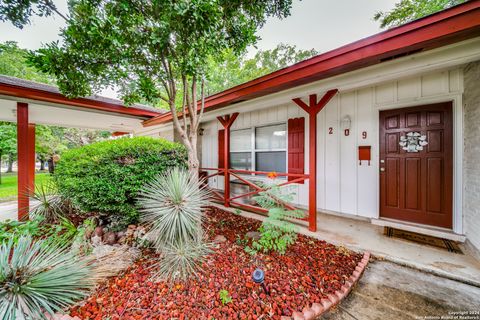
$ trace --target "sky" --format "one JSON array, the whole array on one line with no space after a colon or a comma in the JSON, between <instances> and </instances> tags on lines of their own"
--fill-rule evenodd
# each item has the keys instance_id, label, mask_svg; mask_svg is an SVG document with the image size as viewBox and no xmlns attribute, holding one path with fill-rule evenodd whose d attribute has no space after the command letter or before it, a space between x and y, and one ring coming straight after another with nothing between
<instances>
[{"instance_id":1,"label":"sky","mask_svg":"<svg viewBox=\"0 0 480 320\"><path fill-rule=\"evenodd\" d=\"M382 31L379 26L379 22L373 20L374 14L378 11L387 11L392 9L398 0L293 0L292 15L284 19L271 18L257 34L262 38L255 46L249 49L249 56L253 56L258 49L266 50L271 49L280 43L295 45L300 49L315 49L320 52L325 52L349 43ZM58 40L60 28L64 25L64 21L59 17L52 17L45 18L35 17L31 25L18 29L7 22L0 22L0 42L12 40L18 42L20 47L33 50L40 48L43 44ZM60 12L67 13L66 0L53 0ZM110 89L101 93L110 97L116 97L116 93Z\"/></svg>"}]
</instances>

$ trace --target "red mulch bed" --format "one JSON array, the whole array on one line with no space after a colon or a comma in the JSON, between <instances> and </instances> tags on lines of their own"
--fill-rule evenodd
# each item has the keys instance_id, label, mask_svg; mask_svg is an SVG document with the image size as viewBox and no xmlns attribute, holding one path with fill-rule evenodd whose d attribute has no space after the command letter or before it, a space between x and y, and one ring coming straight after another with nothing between
<instances>
[{"instance_id":1,"label":"red mulch bed","mask_svg":"<svg viewBox=\"0 0 480 320\"><path fill-rule=\"evenodd\" d=\"M272 254L251 256L244 251L244 245L237 239L244 239L245 232L257 230L260 224L257 220L249 219L214 208L207 209L205 225L212 240L216 235L224 235L228 240L221 244L203 265L204 273L184 284L169 285L163 282L149 282L152 271L146 269L155 262L156 255L149 252L123 275L111 279L101 286L86 302L83 306L73 308L70 314L85 319L249 319L271 318L278 319L283 315L290 316L294 310L300 311L339 289L352 273L362 256L319 240L300 235L297 242L288 249L285 255ZM251 281L251 275L258 266L266 271L266 283L272 295L266 295L261 287ZM218 294L221 289L227 289L234 301L223 306Z\"/></svg>"}]
</instances>

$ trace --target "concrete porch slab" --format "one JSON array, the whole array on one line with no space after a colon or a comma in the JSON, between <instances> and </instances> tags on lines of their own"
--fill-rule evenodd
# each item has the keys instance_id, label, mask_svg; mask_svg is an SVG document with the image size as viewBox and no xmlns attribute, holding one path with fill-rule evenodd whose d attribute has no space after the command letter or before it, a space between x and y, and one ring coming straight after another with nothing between
<instances>
[{"instance_id":1,"label":"concrete porch slab","mask_svg":"<svg viewBox=\"0 0 480 320\"><path fill-rule=\"evenodd\" d=\"M317 217L318 232L311 232L306 227L300 228L299 233L329 242L336 245L341 245L356 251L369 251L378 258L383 259L457 281L480 287L480 261L474 258L462 244L461 246L465 254L457 254L433 247L422 245L416 243L394 238L390 238L383 235L383 227L372 224L368 221L336 216L318 212ZM241 210L240 215L260 220L264 220L265 216ZM235 209L216 204L212 204L232 213ZM306 225L302 220L297 223L305 227Z\"/></svg>"}]
</instances>

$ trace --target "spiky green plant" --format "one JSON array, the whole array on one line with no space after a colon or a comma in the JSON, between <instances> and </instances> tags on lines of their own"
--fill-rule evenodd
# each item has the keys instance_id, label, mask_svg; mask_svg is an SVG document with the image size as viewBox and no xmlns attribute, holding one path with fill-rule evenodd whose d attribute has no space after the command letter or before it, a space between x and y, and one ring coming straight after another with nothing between
<instances>
[{"instance_id":1,"label":"spiky green plant","mask_svg":"<svg viewBox=\"0 0 480 320\"><path fill-rule=\"evenodd\" d=\"M58 221L65 216L64 212L65 208L65 200L58 194L56 185L51 181L35 186L35 188L30 196L33 203L29 215L34 218L40 217L44 218L44 223L53 223Z\"/></svg>"},{"instance_id":2,"label":"spiky green plant","mask_svg":"<svg viewBox=\"0 0 480 320\"><path fill-rule=\"evenodd\" d=\"M198 179L191 177L187 171L183 169L175 168L168 172L160 175L151 182L146 185L140 193L138 200L140 215L140 219L151 227L147 235L153 242L156 248L160 249L166 245L172 245L176 243L185 243L193 240L197 240L204 235L201 229L202 213L202 207L206 205L208 196L206 190Z\"/></svg>"},{"instance_id":3,"label":"spiky green plant","mask_svg":"<svg viewBox=\"0 0 480 320\"><path fill-rule=\"evenodd\" d=\"M202 263L208 255L212 252L209 244L201 240L191 240L191 241L176 243L177 244L165 245L162 249L162 256L160 260L156 265L158 272L155 273L153 277L155 279L170 281L174 282L178 280L181 281L185 281L193 275L196 275Z\"/></svg>"},{"instance_id":4,"label":"spiky green plant","mask_svg":"<svg viewBox=\"0 0 480 320\"><path fill-rule=\"evenodd\" d=\"M25 236L18 239L17 244L12 240L0 245L0 319L6 320L25 319L46 319L46 313L51 315L69 306L88 295L89 290L93 288L96 282L93 259L77 257L63 246L57 245L43 245L43 241L35 241L29 236Z\"/></svg>"},{"instance_id":5,"label":"spiky green plant","mask_svg":"<svg viewBox=\"0 0 480 320\"><path fill-rule=\"evenodd\" d=\"M204 257L210 253L209 245L205 242L202 227L202 207L207 204L208 195L201 181L192 176L184 169L175 168L170 171L160 175L144 187L140 194L138 201L141 220L149 225L151 230L145 236L150 240L161 255L160 261L157 265L159 271L153 278L169 280L185 280L191 275L195 274Z\"/></svg>"}]
</instances>

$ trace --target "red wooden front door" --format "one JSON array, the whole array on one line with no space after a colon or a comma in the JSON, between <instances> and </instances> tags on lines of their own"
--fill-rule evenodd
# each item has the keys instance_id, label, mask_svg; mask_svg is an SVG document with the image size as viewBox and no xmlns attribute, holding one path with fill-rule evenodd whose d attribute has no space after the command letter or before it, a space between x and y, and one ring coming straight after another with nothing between
<instances>
[{"instance_id":1,"label":"red wooden front door","mask_svg":"<svg viewBox=\"0 0 480 320\"><path fill-rule=\"evenodd\" d=\"M380 216L405 221L447 228L452 228L452 203L453 193L452 189L453 179L452 173L453 161L452 103L443 103L384 111L380 112ZM408 133L421 139L411 139L400 146L401 136L405 140L409 139ZM421 148L422 139L418 134L426 136L426 145ZM403 150L409 146L411 150Z\"/></svg>"}]
</instances>

